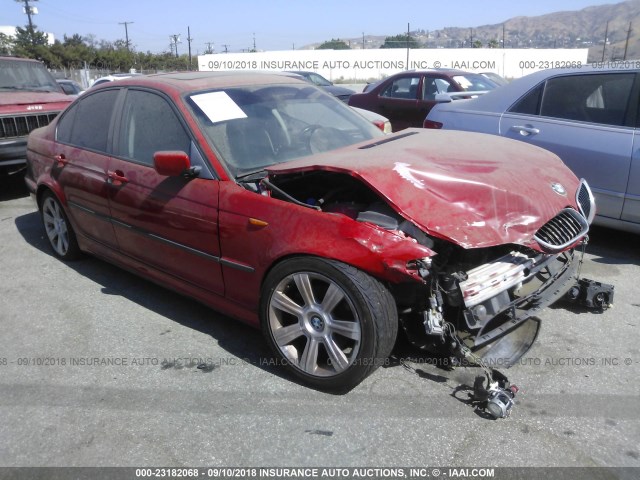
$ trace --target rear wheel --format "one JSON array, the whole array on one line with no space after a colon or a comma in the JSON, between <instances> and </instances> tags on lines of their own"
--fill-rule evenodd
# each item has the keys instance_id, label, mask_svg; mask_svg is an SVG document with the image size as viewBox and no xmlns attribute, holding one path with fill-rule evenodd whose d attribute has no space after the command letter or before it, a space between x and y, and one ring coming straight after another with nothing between
<instances>
[{"instance_id":1,"label":"rear wheel","mask_svg":"<svg viewBox=\"0 0 640 480\"><path fill-rule=\"evenodd\" d=\"M307 385L324 390L343 391L353 388L388 357L396 340L398 324L396 305L390 293L380 282L361 271L339 262L325 259L305 257L285 260L270 272L264 284L261 303L261 319L263 331L272 349L285 366Z\"/></svg>"},{"instance_id":2,"label":"rear wheel","mask_svg":"<svg viewBox=\"0 0 640 480\"><path fill-rule=\"evenodd\" d=\"M51 192L46 192L43 197L41 207L41 214L44 227L51 246L55 254L60 258L64 260L72 260L78 258L80 254L80 250L76 238L75 233L60 203L57 199Z\"/></svg>"}]
</instances>

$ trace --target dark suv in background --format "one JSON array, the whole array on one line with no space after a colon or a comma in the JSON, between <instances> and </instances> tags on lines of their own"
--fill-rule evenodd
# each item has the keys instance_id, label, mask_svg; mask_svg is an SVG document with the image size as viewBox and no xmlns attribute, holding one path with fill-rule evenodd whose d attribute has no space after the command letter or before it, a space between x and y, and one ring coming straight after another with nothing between
<instances>
[{"instance_id":1,"label":"dark suv in background","mask_svg":"<svg viewBox=\"0 0 640 480\"><path fill-rule=\"evenodd\" d=\"M34 129L45 126L73 100L64 94L55 80L42 63L34 60L11 57L0 57L0 175L4 175L17 172L25 168L26 162L26 154L27 136Z\"/></svg>"}]
</instances>

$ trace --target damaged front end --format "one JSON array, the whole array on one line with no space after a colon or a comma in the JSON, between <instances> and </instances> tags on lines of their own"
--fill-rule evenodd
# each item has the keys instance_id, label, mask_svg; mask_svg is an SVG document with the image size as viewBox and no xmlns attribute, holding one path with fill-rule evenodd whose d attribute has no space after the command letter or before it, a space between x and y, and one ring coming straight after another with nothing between
<instances>
[{"instance_id":1,"label":"damaged front end","mask_svg":"<svg viewBox=\"0 0 640 480\"><path fill-rule=\"evenodd\" d=\"M466 350L490 366L508 367L517 362L529 349L536 339L540 326L537 314L563 296L574 285L579 261L573 249L585 238L593 209L593 197L585 181L580 184L576 197L576 208L567 207L542 226L525 242L474 248L469 248L420 227L399 213L376 192L352 175L312 169L312 171L270 175L255 186L255 191L305 206L330 215L346 216L357 222L371 225L406 242L426 247L433 255L403 261L405 281L389 278L385 281L397 304L401 324L411 343L425 350L444 350L461 358ZM398 259L384 258L383 262L398 264Z\"/></svg>"},{"instance_id":2,"label":"damaged front end","mask_svg":"<svg viewBox=\"0 0 640 480\"><path fill-rule=\"evenodd\" d=\"M507 367L518 361L529 349L536 339L540 325L536 315L543 309L562 297L573 285L578 265L575 253L571 250L556 254L547 254L521 247L494 258L486 251L486 262L468 269L457 269L461 266L474 264L464 260L465 252L457 252L457 258L443 265L435 262L416 298L425 297L429 300L421 305L406 306L402 318L402 324L410 339L416 346L427 349L436 349L443 346L458 349L458 345L448 343L453 332L444 328L447 324L455 328L455 334L464 346L489 365Z\"/></svg>"}]
</instances>

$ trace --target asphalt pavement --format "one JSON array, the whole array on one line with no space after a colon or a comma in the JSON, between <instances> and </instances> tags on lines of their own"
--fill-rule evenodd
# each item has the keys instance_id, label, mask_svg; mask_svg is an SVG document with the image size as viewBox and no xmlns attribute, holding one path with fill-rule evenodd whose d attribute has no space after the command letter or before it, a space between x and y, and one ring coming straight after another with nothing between
<instances>
[{"instance_id":1,"label":"asphalt pavement","mask_svg":"<svg viewBox=\"0 0 640 480\"><path fill-rule=\"evenodd\" d=\"M0 466L345 466L464 466L468 467L537 466L640 467L640 319L640 236L594 227L582 270L583 276L615 285L615 305L602 314L575 307L557 306L543 311L539 340L518 365L504 372L521 388L510 419L488 420L466 403L465 385L471 385L479 369L467 367L451 370L401 345L388 366L381 368L346 395L329 395L300 386L274 365L261 333L206 307L92 257L65 264L52 255L34 203L18 180L3 181L0 193Z\"/></svg>"}]
</instances>

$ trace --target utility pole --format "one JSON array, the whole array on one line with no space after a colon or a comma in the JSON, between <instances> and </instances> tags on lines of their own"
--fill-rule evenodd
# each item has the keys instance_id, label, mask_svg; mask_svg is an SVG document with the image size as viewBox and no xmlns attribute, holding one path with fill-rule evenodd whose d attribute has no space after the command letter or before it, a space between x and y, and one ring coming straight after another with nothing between
<instances>
[{"instance_id":1,"label":"utility pole","mask_svg":"<svg viewBox=\"0 0 640 480\"><path fill-rule=\"evenodd\" d=\"M626 39L624 54L623 59L625 62L627 58L627 56L628 46L632 29L632 24L630 21Z\"/></svg>"},{"instance_id":2,"label":"utility pole","mask_svg":"<svg viewBox=\"0 0 640 480\"><path fill-rule=\"evenodd\" d=\"M474 29L470 28L470 43L472 49L473 47L473 30Z\"/></svg>"},{"instance_id":3,"label":"utility pole","mask_svg":"<svg viewBox=\"0 0 640 480\"><path fill-rule=\"evenodd\" d=\"M188 70L191 70L192 66L192 58L191 43L193 39L191 38L190 33L190 28L188 25L188 35L187 39L188 43L188 60L189 64L188 66Z\"/></svg>"},{"instance_id":4,"label":"utility pole","mask_svg":"<svg viewBox=\"0 0 640 480\"><path fill-rule=\"evenodd\" d=\"M607 21L605 33L604 40L602 55L602 62L604 62L605 56L606 46L608 34L608 31L609 21Z\"/></svg>"},{"instance_id":5,"label":"utility pole","mask_svg":"<svg viewBox=\"0 0 640 480\"><path fill-rule=\"evenodd\" d=\"M212 47L213 44L214 46L214 42L205 42L205 45L207 45L207 50L206 48L205 54L210 54L214 53L214 51Z\"/></svg>"},{"instance_id":6,"label":"utility pole","mask_svg":"<svg viewBox=\"0 0 640 480\"><path fill-rule=\"evenodd\" d=\"M228 53L228 47L232 46L231 45L223 44L222 46L224 47L225 51L225 53Z\"/></svg>"},{"instance_id":7,"label":"utility pole","mask_svg":"<svg viewBox=\"0 0 640 480\"><path fill-rule=\"evenodd\" d=\"M120 22L117 24L124 25L125 29L126 43L126 47L129 52L130 52L130 46L128 32L128 25L133 23L135 22L126 21L124 22Z\"/></svg>"},{"instance_id":8,"label":"utility pole","mask_svg":"<svg viewBox=\"0 0 640 480\"><path fill-rule=\"evenodd\" d=\"M363 31L362 36L362 48L364 51L365 47L365 35Z\"/></svg>"},{"instance_id":9,"label":"utility pole","mask_svg":"<svg viewBox=\"0 0 640 480\"><path fill-rule=\"evenodd\" d=\"M179 34L169 35L170 40L174 46L173 48L175 52L175 57L178 57L178 43L180 43L180 36Z\"/></svg>"},{"instance_id":10,"label":"utility pole","mask_svg":"<svg viewBox=\"0 0 640 480\"><path fill-rule=\"evenodd\" d=\"M32 15L34 15L38 13L36 8L29 5L29 1L35 2L39 0L14 0L18 3L24 4L23 11L27 14L28 18L29 30L29 36L30 34L32 45L34 42L34 27L32 19Z\"/></svg>"},{"instance_id":11,"label":"utility pole","mask_svg":"<svg viewBox=\"0 0 640 480\"><path fill-rule=\"evenodd\" d=\"M407 27L407 62L406 69L409 70L409 54L410 50L409 45L410 29L410 25L408 22Z\"/></svg>"},{"instance_id":12,"label":"utility pole","mask_svg":"<svg viewBox=\"0 0 640 480\"><path fill-rule=\"evenodd\" d=\"M503 22L502 29L502 47L504 50L505 46L505 25Z\"/></svg>"},{"instance_id":13,"label":"utility pole","mask_svg":"<svg viewBox=\"0 0 640 480\"><path fill-rule=\"evenodd\" d=\"M256 42L255 33L253 33L253 52L256 52L257 51L256 46Z\"/></svg>"}]
</instances>

